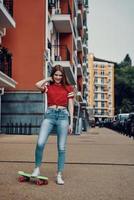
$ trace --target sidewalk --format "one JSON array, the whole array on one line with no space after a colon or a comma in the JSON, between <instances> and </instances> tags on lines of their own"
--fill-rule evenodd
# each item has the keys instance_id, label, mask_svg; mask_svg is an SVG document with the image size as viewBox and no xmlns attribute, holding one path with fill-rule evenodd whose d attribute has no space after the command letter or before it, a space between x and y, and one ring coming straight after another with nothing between
<instances>
[{"instance_id":1,"label":"sidewalk","mask_svg":"<svg viewBox=\"0 0 134 200\"><path fill-rule=\"evenodd\" d=\"M27 136L5 135L0 135L0 200L13 200L17 199L22 200L88 200L134 200L134 140L108 129L102 128L97 128L91 129L85 134L85 133L79 136L68 136L67 156L64 174L65 184L64 186L55 185L56 163L57 158L56 140L56 136L50 136L47 144L41 169L42 175L48 176L49 180L49 184L46 186L38 186L28 183L19 183L17 179L17 171L21 170L31 172L34 166L34 152L37 136Z\"/></svg>"}]
</instances>

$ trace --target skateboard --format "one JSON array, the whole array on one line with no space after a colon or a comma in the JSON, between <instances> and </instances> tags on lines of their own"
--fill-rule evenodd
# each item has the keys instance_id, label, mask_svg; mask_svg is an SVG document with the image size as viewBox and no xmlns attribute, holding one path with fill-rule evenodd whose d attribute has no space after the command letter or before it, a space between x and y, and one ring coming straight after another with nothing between
<instances>
[{"instance_id":1,"label":"skateboard","mask_svg":"<svg viewBox=\"0 0 134 200\"><path fill-rule=\"evenodd\" d=\"M27 182L31 181L35 183L37 185L47 185L48 183L48 178L44 176L41 176L33 177L32 174L23 172L24 171L18 171L18 176L19 174L18 181L21 182Z\"/></svg>"}]
</instances>

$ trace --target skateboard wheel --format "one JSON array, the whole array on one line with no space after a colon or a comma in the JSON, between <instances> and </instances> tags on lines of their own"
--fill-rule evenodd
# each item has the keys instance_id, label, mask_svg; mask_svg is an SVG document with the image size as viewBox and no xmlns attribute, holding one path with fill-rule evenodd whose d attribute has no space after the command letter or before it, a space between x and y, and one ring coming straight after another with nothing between
<instances>
[{"instance_id":1,"label":"skateboard wheel","mask_svg":"<svg viewBox=\"0 0 134 200\"><path fill-rule=\"evenodd\" d=\"M37 180L36 183L38 185L43 185L43 181L39 180Z\"/></svg>"},{"instance_id":2,"label":"skateboard wheel","mask_svg":"<svg viewBox=\"0 0 134 200\"><path fill-rule=\"evenodd\" d=\"M19 175L18 181L21 182L25 182L29 181L29 178L28 177L20 176Z\"/></svg>"},{"instance_id":3,"label":"skateboard wheel","mask_svg":"<svg viewBox=\"0 0 134 200\"><path fill-rule=\"evenodd\" d=\"M19 176L18 181L21 182L25 182L25 177L21 176Z\"/></svg>"},{"instance_id":4,"label":"skateboard wheel","mask_svg":"<svg viewBox=\"0 0 134 200\"><path fill-rule=\"evenodd\" d=\"M46 185L48 184L48 180L45 180L43 181L45 186Z\"/></svg>"},{"instance_id":5,"label":"skateboard wheel","mask_svg":"<svg viewBox=\"0 0 134 200\"><path fill-rule=\"evenodd\" d=\"M40 186L43 185L47 185L48 183L48 181L44 180L38 180L37 179L36 184Z\"/></svg>"}]
</instances>

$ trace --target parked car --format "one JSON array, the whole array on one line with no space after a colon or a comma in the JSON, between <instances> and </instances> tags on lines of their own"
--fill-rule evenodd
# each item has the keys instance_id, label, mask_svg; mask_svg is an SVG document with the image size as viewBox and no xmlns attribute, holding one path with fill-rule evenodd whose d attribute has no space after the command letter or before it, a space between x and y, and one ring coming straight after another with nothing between
<instances>
[{"instance_id":1,"label":"parked car","mask_svg":"<svg viewBox=\"0 0 134 200\"><path fill-rule=\"evenodd\" d=\"M112 129L116 130L118 121L117 120L117 115L115 115L111 122Z\"/></svg>"},{"instance_id":2,"label":"parked car","mask_svg":"<svg viewBox=\"0 0 134 200\"><path fill-rule=\"evenodd\" d=\"M122 114L118 114L117 117L117 130L122 133L124 133L125 125L125 123L129 116L129 113L120 113Z\"/></svg>"},{"instance_id":3,"label":"parked car","mask_svg":"<svg viewBox=\"0 0 134 200\"><path fill-rule=\"evenodd\" d=\"M133 137L134 139L134 113L130 113L128 117L125 121L125 129L124 127L126 135L130 136L128 137Z\"/></svg>"},{"instance_id":4,"label":"parked car","mask_svg":"<svg viewBox=\"0 0 134 200\"><path fill-rule=\"evenodd\" d=\"M90 120L90 125L91 127L95 127L95 120L96 119L92 118Z\"/></svg>"}]
</instances>

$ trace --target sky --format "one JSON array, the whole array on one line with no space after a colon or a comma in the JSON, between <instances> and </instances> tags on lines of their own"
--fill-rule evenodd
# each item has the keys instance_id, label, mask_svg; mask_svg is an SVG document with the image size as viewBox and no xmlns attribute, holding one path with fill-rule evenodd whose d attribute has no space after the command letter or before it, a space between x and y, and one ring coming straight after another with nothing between
<instances>
[{"instance_id":1,"label":"sky","mask_svg":"<svg viewBox=\"0 0 134 200\"><path fill-rule=\"evenodd\" d=\"M94 56L98 58L105 59L119 63L120 62L124 59L127 53L129 54L131 59L132 59L132 63L134 66L134 0L89 0L89 12L88 17L89 45L89 53L94 53Z\"/></svg>"}]
</instances>

